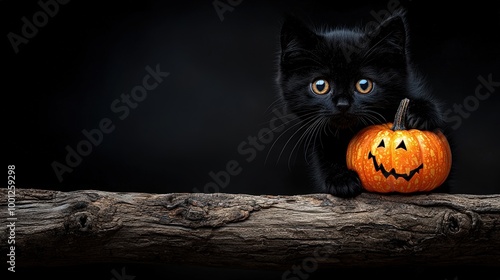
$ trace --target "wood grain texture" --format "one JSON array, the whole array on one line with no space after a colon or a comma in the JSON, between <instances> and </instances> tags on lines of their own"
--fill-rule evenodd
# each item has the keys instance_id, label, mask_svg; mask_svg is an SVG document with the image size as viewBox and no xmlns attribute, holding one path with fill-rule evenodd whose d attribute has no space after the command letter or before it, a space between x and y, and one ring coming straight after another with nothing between
<instances>
[{"instance_id":1,"label":"wood grain texture","mask_svg":"<svg viewBox=\"0 0 500 280\"><path fill-rule=\"evenodd\" d=\"M116 193L93 190L66 192L35 189L16 189L16 266L52 266L107 262L164 264L179 263L190 265L280 269L307 262L325 267L378 267L386 265L471 265L500 266L500 195L462 195L440 194L416 195L381 195L365 193L354 199L343 199L324 194L292 196L259 196L236 194L173 193L169 194ZM8 250L7 194L3 191L0 196L2 230L0 248L2 253Z\"/></svg>"}]
</instances>

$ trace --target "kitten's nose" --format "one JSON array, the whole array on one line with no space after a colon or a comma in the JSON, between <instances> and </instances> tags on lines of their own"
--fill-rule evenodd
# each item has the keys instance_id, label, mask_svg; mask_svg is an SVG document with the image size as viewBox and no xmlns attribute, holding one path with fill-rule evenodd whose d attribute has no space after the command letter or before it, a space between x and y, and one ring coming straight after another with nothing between
<instances>
[{"instance_id":1,"label":"kitten's nose","mask_svg":"<svg viewBox=\"0 0 500 280\"><path fill-rule=\"evenodd\" d=\"M346 111L350 107L350 103L348 99L343 97L339 97L336 103L336 107L340 110L342 111Z\"/></svg>"}]
</instances>

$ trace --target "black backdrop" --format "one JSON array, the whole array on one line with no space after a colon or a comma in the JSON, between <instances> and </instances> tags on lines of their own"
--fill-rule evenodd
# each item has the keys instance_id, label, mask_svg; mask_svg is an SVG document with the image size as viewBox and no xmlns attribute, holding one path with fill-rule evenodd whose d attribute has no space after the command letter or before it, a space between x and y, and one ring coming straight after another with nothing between
<instances>
[{"instance_id":1,"label":"black backdrop","mask_svg":"<svg viewBox=\"0 0 500 280\"><path fill-rule=\"evenodd\" d=\"M285 145L291 134L265 133L276 115L272 110L277 95L275 79L280 23L284 12L294 12L322 24L363 25L376 19L376 15L391 3L407 8L412 58L437 95L446 104L456 147L453 193L487 194L500 192L496 176L500 154L496 136L500 123L500 84L499 60L500 40L500 10L494 6L477 2L443 5L413 1L346 1L341 3L322 1L218 1L232 6L222 14L217 12L212 1L123 1L112 4L84 1L63 1L44 18L41 5L35 1L1 0L0 6L3 35L1 60L4 110L4 151L7 164L16 164L17 188L39 188L66 191L84 189L162 193L213 190L230 193L275 194L295 193L306 182L294 162L300 162L300 151L290 155L294 142ZM249 278L259 277L280 278L282 271L267 272L181 267L139 266L126 264L127 271L137 279L182 277ZM111 269L121 270L119 263L65 269L39 269L44 273L61 277L76 268L84 275L101 279L112 279ZM216 184L228 164L238 164L237 173ZM145 94L139 86L143 85L145 76L156 70L164 73L147 81ZM493 84L476 91L481 82L481 77ZM460 279L474 272L463 269L456 273ZM252 143L254 138L264 135L267 142ZM414 269L415 275L424 275L427 271ZM447 278L455 272L443 268ZM319 271L312 278L321 276Z\"/></svg>"}]
</instances>

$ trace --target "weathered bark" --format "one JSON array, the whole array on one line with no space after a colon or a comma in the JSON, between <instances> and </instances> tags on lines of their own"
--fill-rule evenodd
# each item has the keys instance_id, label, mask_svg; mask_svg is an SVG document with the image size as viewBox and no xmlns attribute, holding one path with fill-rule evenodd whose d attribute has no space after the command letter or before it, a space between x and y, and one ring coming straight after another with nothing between
<instances>
[{"instance_id":1,"label":"weathered bark","mask_svg":"<svg viewBox=\"0 0 500 280\"><path fill-rule=\"evenodd\" d=\"M307 262L323 266L350 267L357 266L368 267L388 265L473 265L500 266L500 195L460 195L440 194L418 195L381 195L365 193L354 199L343 199L324 194L293 196L260 196L227 194L175 193L170 194L116 193L92 190L65 192L34 189L17 189L15 200L15 232L16 266L64 265L107 262L133 263L176 263L211 266L227 266L246 268L288 268L292 265ZM0 252L8 252L8 227L7 195L4 191L0 196L2 230Z\"/></svg>"}]
</instances>

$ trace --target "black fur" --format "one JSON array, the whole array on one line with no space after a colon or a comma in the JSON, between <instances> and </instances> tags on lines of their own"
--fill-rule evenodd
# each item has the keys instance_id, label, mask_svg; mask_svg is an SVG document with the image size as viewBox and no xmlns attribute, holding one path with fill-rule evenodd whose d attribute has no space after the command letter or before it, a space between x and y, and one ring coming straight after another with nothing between
<instances>
[{"instance_id":1,"label":"black fur","mask_svg":"<svg viewBox=\"0 0 500 280\"><path fill-rule=\"evenodd\" d=\"M393 121L396 110L401 100L407 96L410 100L406 127L424 130L445 129L445 123L440 105L431 95L423 80L419 78L411 64L408 54L407 26L404 11L397 11L376 28L368 31L358 28L348 29L314 30L296 18L288 16L282 25L278 83L282 100L288 110L295 115L303 122L305 133L315 133L307 139L315 139L306 143L310 156L310 175L316 191L323 192L342 197L354 197L363 191L357 172L346 168L346 148L352 136L362 128L373 124ZM320 77L331 84L331 92L321 95L315 94L311 89L311 83ZM366 94L357 93L354 83L363 78L371 79L374 83L373 92ZM312 126L318 126L313 129L306 129Z\"/></svg>"}]
</instances>

